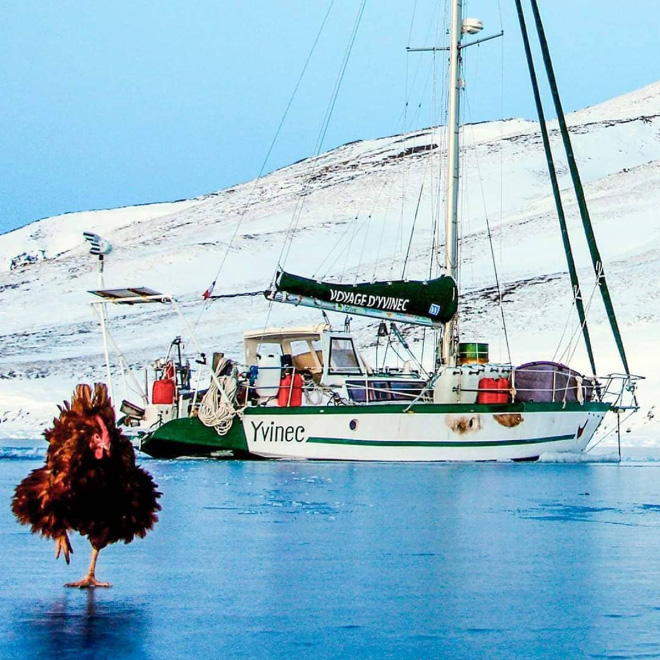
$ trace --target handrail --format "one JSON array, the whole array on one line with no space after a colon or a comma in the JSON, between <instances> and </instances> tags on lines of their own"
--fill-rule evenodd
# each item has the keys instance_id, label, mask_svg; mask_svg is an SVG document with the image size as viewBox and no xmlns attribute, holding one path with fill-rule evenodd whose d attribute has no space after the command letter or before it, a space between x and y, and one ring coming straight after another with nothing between
<instances>
[{"instance_id":1,"label":"handrail","mask_svg":"<svg viewBox=\"0 0 660 660\"><path fill-rule=\"evenodd\" d=\"M634 411L639 409L636 392L638 381L646 379L645 377L632 374L612 373L604 377L605 383L602 395L603 400L607 397L614 399L610 404L611 408L614 412L620 412L628 410Z\"/></svg>"},{"instance_id":2,"label":"handrail","mask_svg":"<svg viewBox=\"0 0 660 660\"><path fill-rule=\"evenodd\" d=\"M532 387L521 387L516 384L516 368L512 369L510 379L510 391L515 402L516 394L533 392L548 395L551 401L566 402L568 394L574 392L578 401L601 401L610 404L612 411L638 410L639 406L636 397L637 382L645 377L618 373L614 373L599 377L586 377L583 381L577 372L568 372L561 369L537 369L525 367L524 374L541 374L552 377L552 385L548 386L541 383ZM432 393L437 379L430 378L417 393L413 393L405 389L392 391L389 387L378 386L382 378L367 378L354 379L350 384L351 390L365 393L365 405L410 401L403 412L408 412L413 406L421 401L428 400ZM262 403L276 399L282 384L260 385L245 383L246 397L250 399L250 393L258 389L270 393L265 397L261 397ZM349 384L347 378L343 385L320 385L312 381L304 382L302 388L307 395L314 391L323 390L328 395L338 396L336 390ZM466 387L461 383L461 391L468 393L501 393L502 389L479 387ZM290 385L288 401L290 404L294 383L293 377L301 371L293 367L287 367L292 376ZM373 400L372 396L379 393L394 395L395 399ZM259 367L264 370L283 370L280 366ZM406 380L386 379L386 381L407 384ZM357 403L352 399L342 400L347 406ZM582 398L578 393L578 388L582 389Z\"/></svg>"}]
</instances>

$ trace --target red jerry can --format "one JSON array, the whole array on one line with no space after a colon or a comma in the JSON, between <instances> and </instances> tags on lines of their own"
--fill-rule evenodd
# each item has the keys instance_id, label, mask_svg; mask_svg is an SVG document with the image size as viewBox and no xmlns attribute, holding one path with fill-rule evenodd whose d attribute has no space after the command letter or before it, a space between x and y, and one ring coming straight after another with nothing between
<instances>
[{"instance_id":1,"label":"red jerry can","mask_svg":"<svg viewBox=\"0 0 660 660\"><path fill-rule=\"evenodd\" d=\"M508 379L504 378L492 379L494 378L483 378L479 380L478 387L477 403L482 404L503 404L508 402L509 392L509 384Z\"/></svg>"},{"instance_id":2,"label":"red jerry can","mask_svg":"<svg viewBox=\"0 0 660 660\"><path fill-rule=\"evenodd\" d=\"M500 390L498 403L505 404L509 402L510 394L510 384L508 378L501 377L497 380L498 384L498 389Z\"/></svg>"},{"instance_id":3,"label":"red jerry can","mask_svg":"<svg viewBox=\"0 0 660 660\"><path fill-rule=\"evenodd\" d=\"M281 407L288 407L286 406L297 407L302 404L303 381L300 375L296 373L293 377L289 374L287 374L281 379L278 394L278 405Z\"/></svg>"},{"instance_id":4,"label":"red jerry can","mask_svg":"<svg viewBox=\"0 0 660 660\"><path fill-rule=\"evenodd\" d=\"M152 404L163 404L168 405L174 403L175 387L174 380L167 378L163 379L153 381L152 396Z\"/></svg>"}]
</instances>

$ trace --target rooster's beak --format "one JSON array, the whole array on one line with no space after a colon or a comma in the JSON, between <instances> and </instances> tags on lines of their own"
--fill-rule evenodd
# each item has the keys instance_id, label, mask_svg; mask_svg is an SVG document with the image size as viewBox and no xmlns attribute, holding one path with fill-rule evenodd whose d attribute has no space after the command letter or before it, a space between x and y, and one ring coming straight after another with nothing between
<instances>
[{"instance_id":1,"label":"rooster's beak","mask_svg":"<svg viewBox=\"0 0 660 660\"><path fill-rule=\"evenodd\" d=\"M107 428L103 420L99 414L95 418L100 428L100 433L95 433L93 436L93 440L95 451L95 458L99 459L110 455L110 436Z\"/></svg>"}]
</instances>

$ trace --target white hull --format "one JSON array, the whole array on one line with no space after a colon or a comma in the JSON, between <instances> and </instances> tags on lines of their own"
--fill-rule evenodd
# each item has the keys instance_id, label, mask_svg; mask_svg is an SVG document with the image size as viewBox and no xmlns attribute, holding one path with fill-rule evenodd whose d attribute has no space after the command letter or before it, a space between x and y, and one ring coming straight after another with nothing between
<instances>
[{"instance_id":1,"label":"white hull","mask_svg":"<svg viewBox=\"0 0 660 660\"><path fill-rule=\"evenodd\" d=\"M578 452L584 450L599 426L608 408L605 404L568 404L562 408L561 404L518 404L506 406L459 406L421 405L408 412L401 406L357 406L314 408L255 408L247 410L243 422L248 450L253 455L266 458L371 461L472 461L532 459L545 452Z\"/></svg>"}]
</instances>

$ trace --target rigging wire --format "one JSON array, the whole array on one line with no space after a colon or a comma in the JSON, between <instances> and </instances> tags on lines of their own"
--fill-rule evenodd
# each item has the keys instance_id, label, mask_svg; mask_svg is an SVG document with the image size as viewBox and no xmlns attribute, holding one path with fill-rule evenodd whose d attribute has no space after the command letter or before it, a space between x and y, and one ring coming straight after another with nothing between
<instances>
[{"instance_id":1,"label":"rigging wire","mask_svg":"<svg viewBox=\"0 0 660 660\"><path fill-rule=\"evenodd\" d=\"M601 255L597 245L580 175L575 160L575 156L560 97L543 25L536 0L530 0L537 34L556 113L568 166L576 197L581 219L589 250L595 274L598 281L603 304L606 310L611 331L623 366L627 376L631 375L619 326L615 313L609 289L605 276Z\"/></svg>"},{"instance_id":2,"label":"rigging wire","mask_svg":"<svg viewBox=\"0 0 660 660\"><path fill-rule=\"evenodd\" d=\"M402 268L401 278L405 280L405 273L409 258L416 225L419 214L422 199L424 190L424 186L422 181L419 193L413 219L413 224L410 233L410 235L406 252Z\"/></svg>"},{"instance_id":3,"label":"rigging wire","mask_svg":"<svg viewBox=\"0 0 660 660\"><path fill-rule=\"evenodd\" d=\"M400 212L397 237L393 245L393 253L390 268L390 279L392 278L397 261L397 254L403 249L404 231L406 216L406 207L408 184L413 167L413 160L407 157L404 161L401 181L402 187ZM402 278L405 278L405 272L413 239L422 197L423 187L423 179L422 179L412 226L410 230L408 244L402 268ZM406 79L404 113L404 125L407 129L407 114L411 92L408 85L409 61L407 56L406 61ZM411 17L408 39L408 48L410 48L414 25L416 2ZM421 62L419 59L415 76L416 81L421 66ZM429 138L433 140L433 132L429 131ZM428 147L432 148L432 142Z\"/></svg>"},{"instance_id":4,"label":"rigging wire","mask_svg":"<svg viewBox=\"0 0 660 660\"><path fill-rule=\"evenodd\" d=\"M405 126L407 126L408 116L408 99L410 90L408 81L410 70L410 60L406 56L406 72L404 92L403 121ZM403 218L405 211L406 187L407 172L404 172L402 179L401 204L401 227L403 224ZM410 44L415 23L415 14L417 10L417 0L415 0L410 18L410 26L408 29L408 48L410 48ZM410 242L409 242L406 256L403 263L403 267L401 275L401 279L405 279L406 265L410 251ZM392 266L390 270L390 278L394 268L395 260L392 258ZM412 241L412 231L409 239ZM419 201L416 206L419 210ZM417 219L415 213L415 221Z\"/></svg>"},{"instance_id":5,"label":"rigging wire","mask_svg":"<svg viewBox=\"0 0 660 660\"><path fill-rule=\"evenodd\" d=\"M442 270L439 258L441 215L441 209L444 205L446 189L443 185L443 175L442 158L429 157L422 176L422 189L428 179L431 193L429 197L430 241L428 256L428 264L427 279L433 279L435 266L436 274ZM440 70L443 74L440 86L440 103L437 102L438 61L437 50L431 53L432 60L425 88L431 84L430 133L437 148L437 155L446 154L447 130L438 130L439 126L447 124L448 67L441 66ZM437 47L447 47L449 35L449 11L447 3L437 2L428 31ZM426 328L422 328L420 363L424 362L427 338ZM432 334L435 357L439 339L439 331L435 330ZM417 111L421 112L421 102ZM444 12L440 9L444 6Z\"/></svg>"},{"instance_id":6,"label":"rigging wire","mask_svg":"<svg viewBox=\"0 0 660 660\"><path fill-rule=\"evenodd\" d=\"M406 219L406 206L407 192L412 186L411 180L415 162L410 156L405 156L402 177L401 205L397 235L393 248L389 277L391 279L398 260L399 252L403 254L404 238L404 231ZM424 183L430 173L432 178L435 158L431 157L423 157L422 161L420 190L417 196L416 208L413 217L412 225L408 233L409 237L402 267L402 278L405 278L405 272L410 256L423 196ZM437 149L435 130L432 127L412 136L408 139L424 136L429 141L428 146L431 151ZM423 105L421 101L417 106L413 117L409 119L404 131L411 132L413 126L419 126ZM422 95L426 95L426 90L435 78L433 69L427 77L423 87ZM405 104L407 109L410 104L410 93ZM434 125L435 117L432 117L430 124ZM431 108L435 108L435 103L431 102ZM381 226L381 231L384 232L385 226Z\"/></svg>"},{"instance_id":7,"label":"rigging wire","mask_svg":"<svg viewBox=\"0 0 660 660\"><path fill-rule=\"evenodd\" d=\"M379 192L377 194L370 213L368 214L367 221L365 228L365 233L356 270L356 279L361 269L367 244L370 234L370 229L374 213L376 212L376 208L378 201L383 195L387 186L387 182L383 182ZM374 280L375 278L375 272L374 274Z\"/></svg>"},{"instance_id":8,"label":"rigging wire","mask_svg":"<svg viewBox=\"0 0 660 660\"><path fill-rule=\"evenodd\" d=\"M557 360L561 361L570 362L573 358L580 344L578 339L579 335L583 330L584 325L586 325L588 318L597 289L598 291L599 283L596 279L585 308L584 309L584 323L578 323L573 332L564 351L558 356ZM574 299L571 306L573 310L577 311ZM556 357L560 347L559 345L555 354Z\"/></svg>"},{"instance_id":9,"label":"rigging wire","mask_svg":"<svg viewBox=\"0 0 660 660\"><path fill-rule=\"evenodd\" d=\"M426 179L430 172L431 182L434 174L433 169L437 159L430 157L426 161L422 172L421 183L409 236L406 252L404 258L401 277L405 278L406 269L409 261L422 202ZM444 79L440 87L441 102L438 104L437 63L436 51L433 51L429 78L431 85L430 126L436 127L442 123L444 118L438 108L444 108L442 101L445 94L446 86ZM437 212L440 206L431 194L430 216L432 223L432 234L431 256L434 252L435 234L437 227ZM439 13L430 26L429 31L435 26L433 43L439 43L439 34L443 34L446 30L440 30L442 23ZM441 144L436 144L436 129L432 127L428 132L431 141L429 147L437 149L442 153ZM432 277L432 266L430 266L428 278ZM446 134L440 131L441 138ZM445 67L440 67L443 72ZM442 139L437 141L442 143ZM443 168L439 167L439 172Z\"/></svg>"},{"instance_id":10,"label":"rigging wire","mask_svg":"<svg viewBox=\"0 0 660 660\"><path fill-rule=\"evenodd\" d=\"M404 159L401 175L401 195L398 226L395 240L393 244L393 252L389 272L389 279L393 279L397 258L402 250L404 238L404 229L406 222L406 209L408 182L412 168L412 159L409 157ZM413 225L410 231L410 240L412 240L416 218L416 214L413 219Z\"/></svg>"},{"instance_id":11,"label":"rigging wire","mask_svg":"<svg viewBox=\"0 0 660 660\"><path fill-rule=\"evenodd\" d=\"M500 204L499 205L499 263L504 262L504 198L504 116L505 80L505 60L504 53L505 39L501 37L500 42L500 135L499 143L500 157L500 170L499 182L500 186L499 197ZM499 17L499 29L502 34L504 33L504 26L502 14L501 0L497 0L497 4ZM511 362L511 355L509 350L509 362ZM501 337L500 339L500 355L501 353Z\"/></svg>"},{"instance_id":12,"label":"rigging wire","mask_svg":"<svg viewBox=\"0 0 660 660\"><path fill-rule=\"evenodd\" d=\"M312 274L312 279L323 279L326 274L332 269L339 259L344 249L342 246L351 231L356 232L355 227L358 223L359 218L359 214L354 217L353 222L346 223L346 226L332 247L327 252ZM357 233L361 232L368 219L361 222L357 229ZM336 251L338 254L325 270L323 270L325 266Z\"/></svg>"},{"instance_id":13,"label":"rigging wire","mask_svg":"<svg viewBox=\"0 0 660 660\"><path fill-rule=\"evenodd\" d=\"M443 176L448 174L437 159L435 175L437 193L430 196L431 242L428 258L428 278L431 279L436 274L440 274L445 268L440 259L440 248L443 243L440 239L441 211L446 201L446 185L443 181ZM446 154L447 148L447 130L438 131L437 126L448 124L448 109L449 75L448 67L439 67L442 72L440 112L436 115L437 122L430 122L435 126L434 133L439 133L438 145L439 153ZM448 46L450 17L448 4L444 3L444 13L438 13L435 23L435 41L444 47ZM438 348L440 340L440 330L432 331L433 345L432 356L435 363L438 359ZM433 79L437 80L437 56L434 50L433 55ZM423 332L421 360L423 360L426 343L426 327ZM431 168L431 190L434 186L434 172ZM444 243L445 247L447 242L445 237Z\"/></svg>"},{"instance_id":14,"label":"rigging wire","mask_svg":"<svg viewBox=\"0 0 660 660\"><path fill-rule=\"evenodd\" d=\"M383 212L386 216L391 205L391 201L395 183L390 176L382 185L374 197L372 207L366 219L366 225L362 224L355 232L356 238L364 229L364 235L357 264L354 270L356 283L361 273L366 251L367 243L371 235L369 231L380 201L384 196L387 189L388 193ZM399 127L397 135L404 135L412 130L411 126L419 125L419 117L421 110L421 103L412 118L407 115L410 104L411 93L407 91L403 110L397 122ZM378 246L373 264L374 268L371 279L375 281L378 275L377 273L387 222L381 222ZM407 157L404 166L404 174L403 195L408 186L407 182L413 164ZM429 166L429 159L424 159L424 170L422 174L422 181L425 177ZM391 262L390 272L396 261L396 252ZM332 250L337 249L340 242L338 240ZM401 141L405 142L408 138L404 137ZM324 260L323 265L327 261L328 255ZM342 235L344 237L350 227ZM429 84L427 79L425 87ZM432 139L433 134L429 132ZM320 266L316 272L320 271Z\"/></svg>"},{"instance_id":15,"label":"rigging wire","mask_svg":"<svg viewBox=\"0 0 660 660\"><path fill-rule=\"evenodd\" d=\"M406 192L407 188L406 183L410 172L411 166L410 158L404 158L404 161L401 176L401 201L399 213L399 219L397 227L397 233L392 246L392 257L390 262L390 266L388 279L393 279L394 270L397 262L397 258L402 244L404 231L404 225L406 217L405 211L406 205Z\"/></svg>"},{"instance_id":16,"label":"rigging wire","mask_svg":"<svg viewBox=\"0 0 660 660\"><path fill-rule=\"evenodd\" d=\"M485 200L485 193L482 176L480 159L474 149L475 159L480 187L488 240L494 274L503 331L509 364L512 359L503 302L503 298L493 241L490 221ZM466 104L468 108L468 115L472 114L468 95L466 93ZM476 136L472 127L473 143L476 144Z\"/></svg>"},{"instance_id":17,"label":"rigging wire","mask_svg":"<svg viewBox=\"0 0 660 660\"><path fill-rule=\"evenodd\" d=\"M414 0L413 6L412 10L408 36L408 46L410 46L412 37L413 29L414 27L418 0ZM406 85L406 92L408 91L408 87ZM406 82L407 84L407 77Z\"/></svg>"},{"instance_id":18,"label":"rigging wire","mask_svg":"<svg viewBox=\"0 0 660 660\"><path fill-rule=\"evenodd\" d=\"M193 328L197 328L203 314L212 302L211 296L238 234L240 227L251 204L258 185L262 178L267 165L298 91L325 27L336 0L330 0L328 7L303 66L280 121L262 164L256 179L255 179L239 217L216 274L210 286L206 291L204 295L206 302L203 306Z\"/></svg>"},{"instance_id":19,"label":"rigging wire","mask_svg":"<svg viewBox=\"0 0 660 660\"><path fill-rule=\"evenodd\" d=\"M440 246L444 243L440 240L441 220L441 211L446 202L447 178L448 174L438 161L436 174L437 186L437 195L431 196L432 224L433 239L429 259L429 279L433 276L434 265L438 274L446 269L446 259L444 265L440 259ZM441 102L442 114L438 115L436 125L448 125L449 67L440 67L443 73L441 89ZM444 47L448 47L449 37L449 26L450 18L448 5L445 4L445 11L441 22L439 18L436 28L436 37ZM440 131L440 145L442 153L447 153L447 131ZM434 71L437 66L437 57L434 51ZM446 235L444 245L447 250ZM444 35L444 39L440 39L440 35Z\"/></svg>"},{"instance_id":20,"label":"rigging wire","mask_svg":"<svg viewBox=\"0 0 660 660\"><path fill-rule=\"evenodd\" d=\"M387 199L385 207L385 216L381 224L381 228L376 255L372 277L372 281L377 281L377 271L380 258L382 245L384 240L385 230L387 223L385 222L387 211L390 207L392 195L392 183L390 182L387 186L388 189L387 194Z\"/></svg>"},{"instance_id":21,"label":"rigging wire","mask_svg":"<svg viewBox=\"0 0 660 660\"><path fill-rule=\"evenodd\" d=\"M273 286L276 275L286 261L293 241L293 237L295 233L301 217L308 187L317 174L321 160L319 156L338 94L344 77L345 70L349 60L365 8L367 0L362 0L353 28L347 49L334 86L332 95L322 123L314 150L311 159L310 173L303 183L288 227L285 236L271 284ZM273 308L274 302L270 299L264 325L264 329L268 326Z\"/></svg>"},{"instance_id":22,"label":"rigging wire","mask_svg":"<svg viewBox=\"0 0 660 660\"><path fill-rule=\"evenodd\" d=\"M602 435L594 444L589 446L585 451L585 453L589 453L599 445L606 439L615 432L620 430L621 425L625 424L628 419L638 411L636 409L629 412L629 414L624 417L623 420L618 420L617 425ZM620 447L619 450L620 453Z\"/></svg>"},{"instance_id":23,"label":"rigging wire","mask_svg":"<svg viewBox=\"0 0 660 660\"><path fill-rule=\"evenodd\" d=\"M350 246L355 242L357 235L359 229L356 216L354 221L348 225L353 228L353 232L348 246L345 251L345 255L344 262L340 278L340 282L344 282L347 270L348 270L348 261L350 253Z\"/></svg>"},{"instance_id":24,"label":"rigging wire","mask_svg":"<svg viewBox=\"0 0 660 660\"><path fill-rule=\"evenodd\" d=\"M565 338L568 331L573 322L573 318L577 315L577 310L576 306L573 301L570 306L563 329L556 348L554 353L552 357L552 361L559 361L559 353L564 342L564 338ZM573 339L569 339L569 344L571 340Z\"/></svg>"},{"instance_id":25,"label":"rigging wire","mask_svg":"<svg viewBox=\"0 0 660 660\"><path fill-rule=\"evenodd\" d=\"M355 228L354 235L356 239L364 228L364 234L357 264L353 269L355 281L359 280L362 272L366 251L367 242L371 236L370 229L378 208L380 200L388 189L388 193L384 209L380 214L388 214L395 192L396 181L390 177L376 194L372 209L364 223ZM409 114L413 90L417 88L417 83L421 69L421 60L418 61L411 84L410 67L407 56L406 61L406 83L403 108L397 124L401 127L398 135L404 135L418 125L422 104L418 105L414 115ZM393 244L394 254L385 263L390 265L389 279L393 278L393 269L400 260L398 253L403 257L404 247L403 243L406 193L414 161L406 157L403 163L403 179L401 212L396 240ZM378 272L382 263L381 254L384 249L386 230L392 223L381 222L377 249L373 263L372 281L378 280ZM344 240L351 228L349 227L336 242L332 250L315 272L315 278L331 257L332 252L342 246ZM408 41L409 47L414 29L416 1L409 28ZM347 251L342 278L344 280L348 269L349 255ZM421 86L426 89L431 76ZM430 159L423 160L426 171ZM429 34L433 27L434 23L430 23L428 30ZM337 256L330 268L339 260ZM354 222L358 221L359 213L355 217ZM404 142L409 139L405 137L400 141Z\"/></svg>"},{"instance_id":26,"label":"rigging wire","mask_svg":"<svg viewBox=\"0 0 660 660\"><path fill-rule=\"evenodd\" d=\"M325 140L331 119L344 78L347 66L350 59L365 9L368 0L362 0L353 27L345 54L339 70L331 96L319 133L314 151L311 171L304 184L285 237L278 261L278 269L287 261L294 235L301 218L307 189L310 183L315 177L319 163L318 158Z\"/></svg>"},{"instance_id":27,"label":"rigging wire","mask_svg":"<svg viewBox=\"0 0 660 660\"><path fill-rule=\"evenodd\" d=\"M406 58L404 103L401 114L397 123L400 127L400 134L405 135L419 125L423 105L421 101L416 105L415 113L410 113L411 104L414 92L418 87L418 83L422 69L422 60L418 59L411 81L409 57ZM406 192L410 187L410 179L414 164L412 159L405 157L402 169L402 178L401 207L397 229L397 234L392 244L392 257L385 262L389 264L389 272L388 279L392 279L395 267L403 255L404 249L404 230L406 222ZM384 209L385 219L381 222L377 248L371 276L372 281L377 280L379 267L381 263L381 255L384 248L386 229L392 225L385 220L391 206L396 182L393 178L384 184L378 199L382 197L387 187L388 195ZM410 47L413 33L417 6L416 0L411 16L408 37L408 47ZM360 254L358 267L356 271L356 279L362 267L367 241L369 234L365 232L365 237ZM422 91L420 96L425 97L429 82L434 78L430 71L425 81L421 82ZM437 23L434 11L434 18L428 25L426 37L428 39ZM423 181L429 166L429 159L424 159L424 171L421 176ZM427 129L430 139L434 138L433 131ZM370 222L376 211L376 203L371 214ZM417 135L403 138L404 142Z\"/></svg>"}]
</instances>

